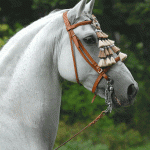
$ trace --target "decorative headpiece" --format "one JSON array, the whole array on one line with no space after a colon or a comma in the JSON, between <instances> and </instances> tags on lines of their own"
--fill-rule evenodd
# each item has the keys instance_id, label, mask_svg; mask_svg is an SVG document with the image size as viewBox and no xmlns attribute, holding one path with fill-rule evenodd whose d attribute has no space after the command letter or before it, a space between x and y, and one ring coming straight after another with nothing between
<instances>
[{"instance_id":1,"label":"decorative headpiece","mask_svg":"<svg viewBox=\"0 0 150 150\"><path fill-rule=\"evenodd\" d=\"M127 57L127 55L123 53L120 52L120 48L118 48L115 44L114 45L115 41L108 39L108 35L102 31L99 23L97 19L93 14L92 17L92 21L93 19L92 25L96 28L95 31L99 40L99 47L100 51L98 56L100 59L99 63L98 64L99 67L106 67L116 63L116 62L112 55L115 53L119 56L121 61L124 61Z\"/></svg>"}]
</instances>

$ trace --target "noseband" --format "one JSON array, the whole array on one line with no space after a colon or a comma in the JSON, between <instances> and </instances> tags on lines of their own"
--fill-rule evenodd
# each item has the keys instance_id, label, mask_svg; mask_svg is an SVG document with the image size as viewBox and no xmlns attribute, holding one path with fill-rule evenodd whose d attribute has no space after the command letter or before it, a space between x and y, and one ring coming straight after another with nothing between
<instances>
[{"instance_id":1,"label":"noseband","mask_svg":"<svg viewBox=\"0 0 150 150\"><path fill-rule=\"evenodd\" d=\"M105 69L102 69L93 59L88 52L84 47L83 45L74 32L73 29L77 28L79 26L90 24L92 24L93 21L92 20L88 21L83 21L76 24L71 25L69 21L67 16L67 12L65 12L64 14L63 12L63 17L65 25L66 25L66 29L68 32L70 39L71 48L73 60L75 73L77 83L80 84L79 81L77 69L75 58L73 47L73 45L72 41L73 41L78 50L87 63L99 74L98 77L95 82L93 86L92 91L95 95L92 101L95 99L96 95L95 91L100 81L104 78L107 80L107 89L105 91L106 99L105 101L108 106L107 111L107 112L112 110L112 104L111 95L113 91L113 88L110 79L106 74L106 73L110 68L112 66L105 67ZM115 58L116 63L117 62L121 59L120 58L119 56Z\"/></svg>"}]
</instances>

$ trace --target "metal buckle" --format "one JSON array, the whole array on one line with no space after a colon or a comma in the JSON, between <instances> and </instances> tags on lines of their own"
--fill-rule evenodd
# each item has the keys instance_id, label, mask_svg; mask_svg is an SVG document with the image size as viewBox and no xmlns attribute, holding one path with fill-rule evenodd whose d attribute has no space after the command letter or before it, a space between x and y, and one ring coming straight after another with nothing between
<instances>
[{"instance_id":1,"label":"metal buckle","mask_svg":"<svg viewBox=\"0 0 150 150\"><path fill-rule=\"evenodd\" d=\"M72 37L77 36L75 34L71 37L74 38Z\"/></svg>"},{"instance_id":2,"label":"metal buckle","mask_svg":"<svg viewBox=\"0 0 150 150\"><path fill-rule=\"evenodd\" d=\"M101 71L98 71L99 74L103 72L103 69L99 70Z\"/></svg>"}]
</instances>

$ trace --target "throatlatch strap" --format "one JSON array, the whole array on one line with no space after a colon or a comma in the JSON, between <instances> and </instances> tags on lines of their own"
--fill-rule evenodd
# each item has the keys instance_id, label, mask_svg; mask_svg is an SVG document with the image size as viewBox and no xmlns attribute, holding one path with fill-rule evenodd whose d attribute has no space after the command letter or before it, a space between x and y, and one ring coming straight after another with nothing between
<instances>
[{"instance_id":1,"label":"throatlatch strap","mask_svg":"<svg viewBox=\"0 0 150 150\"><path fill-rule=\"evenodd\" d=\"M75 57L73 48L72 39L70 37L71 48L73 60L75 73L77 83L80 84L79 81L77 69ZM69 36L71 37L71 32L69 32Z\"/></svg>"}]
</instances>

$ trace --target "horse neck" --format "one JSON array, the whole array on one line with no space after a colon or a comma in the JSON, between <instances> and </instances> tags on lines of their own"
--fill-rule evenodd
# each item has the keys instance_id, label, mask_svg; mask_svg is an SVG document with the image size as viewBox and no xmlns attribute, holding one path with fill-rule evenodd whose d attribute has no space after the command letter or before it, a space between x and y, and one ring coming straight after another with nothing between
<instances>
[{"instance_id":1,"label":"horse neck","mask_svg":"<svg viewBox=\"0 0 150 150\"><path fill-rule=\"evenodd\" d=\"M11 38L8 42L3 48L0 52L0 89L0 96L1 96L7 91L9 83L11 80L12 76L17 64L18 64L19 59L20 59L24 52L27 48L29 44L35 36L41 29L49 20L50 17L48 16L45 17L33 23L27 27L23 29Z\"/></svg>"},{"instance_id":2,"label":"horse neck","mask_svg":"<svg viewBox=\"0 0 150 150\"><path fill-rule=\"evenodd\" d=\"M10 82L13 75L13 73L18 63L18 62L28 47L30 43L35 37L40 30L48 23L53 22L57 16L57 13L56 16L52 14L49 14L49 15L36 21L30 25L20 31L10 39L0 52L0 90L0 95L1 95L6 91L7 91L9 83Z\"/></svg>"},{"instance_id":3,"label":"horse neck","mask_svg":"<svg viewBox=\"0 0 150 150\"><path fill-rule=\"evenodd\" d=\"M7 91L3 97L4 103L3 101L3 106L0 107L4 110L5 108L5 113L8 117L13 118L23 124L19 127L24 129L26 136L28 140L41 146L43 142L47 143L47 147L52 147L54 143L57 131L59 121L59 117L61 98L61 88L60 77L58 71L57 64L58 46L57 42L59 42L59 35L61 35L61 31L63 20L61 14L53 23L51 22L47 24L34 36L33 35L32 41L24 51L20 57L17 63L10 81ZM39 139L42 139L40 145L38 142Z\"/></svg>"}]
</instances>

